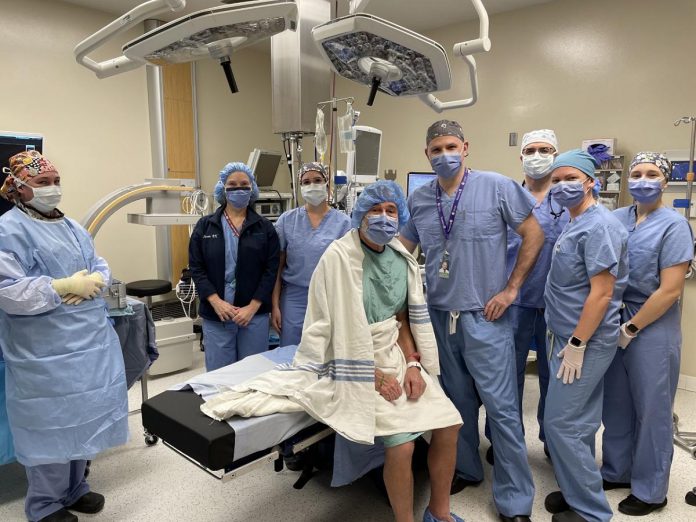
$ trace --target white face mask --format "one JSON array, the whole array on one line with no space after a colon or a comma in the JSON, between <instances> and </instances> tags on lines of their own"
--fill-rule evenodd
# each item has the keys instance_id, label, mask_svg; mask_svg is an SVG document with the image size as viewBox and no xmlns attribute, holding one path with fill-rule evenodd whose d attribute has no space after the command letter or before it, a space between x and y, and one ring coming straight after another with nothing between
<instances>
[{"instance_id":1,"label":"white face mask","mask_svg":"<svg viewBox=\"0 0 696 522\"><path fill-rule=\"evenodd\" d=\"M26 202L26 204L39 211L46 214L54 210L60 203L62 195L61 188L56 185L45 187L31 187L34 195L32 199Z\"/></svg>"},{"instance_id":2,"label":"white face mask","mask_svg":"<svg viewBox=\"0 0 696 522\"><path fill-rule=\"evenodd\" d=\"M327 195L326 184L311 184L307 185L301 185L301 193L303 198L309 205L314 206L319 206L327 199Z\"/></svg>"},{"instance_id":3,"label":"white face mask","mask_svg":"<svg viewBox=\"0 0 696 522\"><path fill-rule=\"evenodd\" d=\"M524 173L531 178L536 180L541 179L549 175L552 164L553 164L554 158L553 154L550 154L542 156L538 151L534 155L524 156L522 160Z\"/></svg>"}]
</instances>

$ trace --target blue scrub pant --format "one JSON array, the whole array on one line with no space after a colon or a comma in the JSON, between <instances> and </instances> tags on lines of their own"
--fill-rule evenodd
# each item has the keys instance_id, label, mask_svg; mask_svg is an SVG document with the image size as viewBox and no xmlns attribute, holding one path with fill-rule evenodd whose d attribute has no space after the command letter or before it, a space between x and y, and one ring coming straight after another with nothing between
<instances>
[{"instance_id":1,"label":"blue scrub pant","mask_svg":"<svg viewBox=\"0 0 696 522\"><path fill-rule=\"evenodd\" d=\"M532 342L536 348L538 377L539 381L540 397L537 409L537 418L539 425L539 440L545 441L544 427L543 427L545 403L549 381L549 375L548 358L546 354L546 323L544 317L544 309L523 307L512 305L508 311L513 326L516 357L517 381L520 416L523 423L522 407L526 362Z\"/></svg>"},{"instance_id":2,"label":"blue scrub pant","mask_svg":"<svg viewBox=\"0 0 696 522\"><path fill-rule=\"evenodd\" d=\"M605 377L605 385L603 420L605 428L603 436L603 465L601 470L603 479L614 482L631 482L631 494L646 503L660 503L666 498L669 482L669 476L674 451L673 442L672 411L679 375L681 339L679 309L675 304L666 314L640 332L625 350L619 349ZM628 320L634 313L623 316L622 321Z\"/></svg>"},{"instance_id":3,"label":"blue scrub pant","mask_svg":"<svg viewBox=\"0 0 696 522\"><path fill-rule=\"evenodd\" d=\"M547 349L551 355L549 363L550 378L544 419L546 440L559 487L571 509L590 522L608 522L613 514L603 489L602 478L594 457L594 447L595 437L601 423L604 376L616 353L617 339L613 338L608 342L591 339L586 348L580 379L571 384L565 384L556 377L562 360L557 355L567 344L567 337L561 338L549 331Z\"/></svg>"},{"instance_id":4,"label":"blue scrub pant","mask_svg":"<svg viewBox=\"0 0 696 522\"><path fill-rule=\"evenodd\" d=\"M280 302L281 318L280 346L299 345L301 339L308 299L308 288L290 284L284 283L281 292Z\"/></svg>"},{"instance_id":5,"label":"blue scrub pant","mask_svg":"<svg viewBox=\"0 0 696 522\"><path fill-rule=\"evenodd\" d=\"M86 460L75 460L66 463L31 466L25 467L28 480L28 489L25 504L25 511L27 518L30 522L35 522L63 508L73 504L90 490L85 478Z\"/></svg>"},{"instance_id":6,"label":"blue scrub pant","mask_svg":"<svg viewBox=\"0 0 696 522\"><path fill-rule=\"evenodd\" d=\"M251 321L247 327L242 328L232 322L220 322L203 319L203 328L206 370L212 371L236 362L248 356L263 352L268 350L269 324L269 314L257 314Z\"/></svg>"},{"instance_id":7,"label":"blue scrub pant","mask_svg":"<svg viewBox=\"0 0 696 522\"><path fill-rule=\"evenodd\" d=\"M490 425L496 464L493 469L493 497L499 513L508 517L531 514L534 492L534 487L527 457L527 451L521 426L515 377L514 345L511 325L507 314L494 322L486 321L482 312L461 312L453 335L449 334L450 312L430 308L430 314L438 345L441 373L440 379L444 390L460 412L464 423L460 431L458 440L456 474L462 478L479 481L483 479L483 469L478 450L479 443L478 420L479 401L477 391L486 409Z\"/></svg>"}]
</instances>

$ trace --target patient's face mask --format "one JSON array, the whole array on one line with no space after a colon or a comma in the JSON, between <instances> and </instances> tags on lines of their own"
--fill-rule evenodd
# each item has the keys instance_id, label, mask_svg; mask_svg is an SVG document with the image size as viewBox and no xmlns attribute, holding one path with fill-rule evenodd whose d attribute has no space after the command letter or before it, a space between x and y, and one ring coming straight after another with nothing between
<instances>
[{"instance_id":1,"label":"patient's face mask","mask_svg":"<svg viewBox=\"0 0 696 522\"><path fill-rule=\"evenodd\" d=\"M26 202L26 204L39 211L46 214L52 212L60 203L62 196L61 186L55 185L50 186L40 187L31 187L34 195L32 199Z\"/></svg>"},{"instance_id":2,"label":"patient's face mask","mask_svg":"<svg viewBox=\"0 0 696 522\"><path fill-rule=\"evenodd\" d=\"M362 231L370 241L378 245L382 246L387 244L395 237L398 232L398 218L390 217L385 214L367 215L363 221Z\"/></svg>"},{"instance_id":3,"label":"patient's face mask","mask_svg":"<svg viewBox=\"0 0 696 522\"><path fill-rule=\"evenodd\" d=\"M233 187L229 188L226 188L226 198L229 203L235 208L241 209L247 207L250 201L251 193L251 187Z\"/></svg>"}]
</instances>

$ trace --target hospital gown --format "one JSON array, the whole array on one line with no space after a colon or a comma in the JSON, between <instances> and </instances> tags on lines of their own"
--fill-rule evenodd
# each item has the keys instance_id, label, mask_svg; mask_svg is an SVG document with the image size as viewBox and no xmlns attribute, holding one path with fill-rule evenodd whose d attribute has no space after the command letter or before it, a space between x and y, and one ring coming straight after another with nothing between
<instances>
[{"instance_id":1,"label":"hospital gown","mask_svg":"<svg viewBox=\"0 0 696 522\"><path fill-rule=\"evenodd\" d=\"M351 227L348 216L334 209L330 209L316 228L312 227L305 206L288 211L281 215L275 225L279 238L281 251L286 252L286 259L282 274L282 285L280 306L281 312L281 323L280 346L299 344L307 305L307 293L312 274L321 256L330 244L347 233Z\"/></svg>"},{"instance_id":2,"label":"hospital gown","mask_svg":"<svg viewBox=\"0 0 696 522\"><path fill-rule=\"evenodd\" d=\"M640 331L624 351L619 349L604 378L605 386L603 413L603 458L602 475L605 481L631 483L631 493L645 503L661 503L667 495L671 463L674 452L672 438L672 410L678 382L682 338L679 305L677 301L658 319ZM662 207L652 211L640 225L636 227L636 206L631 206L615 210L614 215L625 227L628 232L629 280L623 297L624 307L621 313L621 323L631 319L660 285L660 271L692 260L694 254L692 233L688 221L672 209Z\"/></svg>"}]
</instances>

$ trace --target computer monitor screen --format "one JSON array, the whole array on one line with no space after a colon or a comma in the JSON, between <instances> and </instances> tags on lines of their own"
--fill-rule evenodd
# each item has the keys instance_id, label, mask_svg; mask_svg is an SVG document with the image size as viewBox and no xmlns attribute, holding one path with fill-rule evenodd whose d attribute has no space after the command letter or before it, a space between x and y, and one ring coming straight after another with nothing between
<instances>
[{"instance_id":1,"label":"computer monitor screen","mask_svg":"<svg viewBox=\"0 0 696 522\"><path fill-rule=\"evenodd\" d=\"M689 168L689 161L672 161L672 168L671 181L686 181L686 176L688 172Z\"/></svg>"},{"instance_id":2,"label":"computer monitor screen","mask_svg":"<svg viewBox=\"0 0 696 522\"><path fill-rule=\"evenodd\" d=\"M355 148L355 174L359 176L363 175L378 176L379 169L381 138L381 133L367 131L356 129Z\"/></svg>"},{"instance_id":3,"label":"computer monitor screen","mask_svg":"<svg viewBox=\"0 0 696 522\"><path fill-rule=\"evenodd\" d=\"M259 187L269 187L273 186L277 171L282 159L283 155L278 152L260 150L255 148L250 157L249 165L253 172Z\"/></svg>"},{"instance_id":4,"label":"computer monitor screen","mask_svg":"<svg viewBox=\"0 0 696 522\"><path fill-rule=\"evenodd\" d=\"M428 183L432 180L436 178L436 174L431 172L409 172L407 175L407 196L409 196L416 190L420 187Z\"/></svg>"},{"instance_id":5,"label":"computer monitor screen","mask_svg":"<svg viewBox=\"0 0 696 522\"><path fill-rule=\"evenodd\" d=\"M32 135L0 131L0 187L4 182L6 175L1 169L9 166L9 158L18 153L27 150L37 150L42 153L43 137L40 135ZM12 204L0 197L0 215L12 208Z\"/></svg>"}]
</instances>

